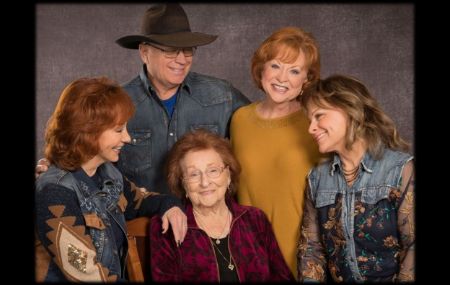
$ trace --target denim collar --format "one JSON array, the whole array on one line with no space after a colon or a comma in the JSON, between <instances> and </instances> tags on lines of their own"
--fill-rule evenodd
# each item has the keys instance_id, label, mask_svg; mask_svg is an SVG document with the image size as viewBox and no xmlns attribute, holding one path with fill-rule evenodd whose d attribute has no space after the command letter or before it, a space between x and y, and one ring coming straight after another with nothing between
<instances>
[{"instance_id":1,"label":"denim collar","mask_svg":"<svg viewBox=\"0 0 450 285\"><path fill-rule=\"evenodd\" d=\"M152 84L148 78L147 73L146 64L143 64L143 65L139 74L139 77L144 86L146 93L142 93L142 96L145 96L146 94L156 96L155 98L159 98L156 93L155 89ZM181 84L181 88L177 90L183 89L187 89L186 90L190 95L191 86L190 88L189 76L189 72L185 79Z\"/></svg>"},{"instance_id":2,"label":"denim collar","mask_svg":"<svg viewBox=\"0 0 450 285\"><path fill-rule=\"evenodd\" d=\"M368 152L365 152L365 153L360 163L361 163L363 171L367 172L368 173L372 173L376 162ZM339 155L336 153L334 153L331 165L330 166L330 175L333 176L335 171L339 168L342 169L341 161Z\"/></svg>"},{"instance_id":3,"label":"denim collar","mask_svg":"<svg viewBox=\"0 0 450 285\"><path fill-rule=\"evenodd\" d=\"M105 176L103 172L103 165L101 165L97 168L97 172L100 177L101 177L103 182L102 183L103 187L99 188L94 182L86 173L82 168L80 168L72 172L73 176L79 181L81 185L80 189L83 196L87 198L88 197L95 195L100 192L104 191L103 188L108 185L112 185L113 181L110 179L105 179Z\"/></svg>"}]
</instances>

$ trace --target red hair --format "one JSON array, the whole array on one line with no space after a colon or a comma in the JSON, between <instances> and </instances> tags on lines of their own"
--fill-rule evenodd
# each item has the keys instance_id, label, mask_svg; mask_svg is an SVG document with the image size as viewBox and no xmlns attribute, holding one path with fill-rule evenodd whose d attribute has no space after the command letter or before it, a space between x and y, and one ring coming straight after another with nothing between
<instances>
[{"instance_id":1,"label":"red hair","mask_svg":"<svg viewBox=\"0 0 450 285\"><path fill-rule=\"evenodd\" d=\"M315 40L311 34L297 27L284 27L276 31L265 40L258 48L253 55L251 63L251 71L254 82L258 88L264 91L261 84L262 71L263 71L265 63L276 58L280 58L283 62L292 63L297 59L300 53L300 49L305 55L306 63L306 68L308 68L307 79L303 87L303 89L313 82L320 78L320 58L318 46Z\"/></svg>"},{"instance_id":2,"label":"red hair","mask_svg":"<svg viewBox=\"0 0 450 285\"><path fill-rule=\"evenodd\" d=\"M124 89L115 82L104 77L98 78L82 78L74 81L65 87L61 94L54 112L48 122L45 134L45 156L52 163L62 169L69 170L74 170L78 168L84 163L95 156L99 151L98 139L104 131L118 125L125 124L134 113L135 109L133 102Z\"/></svg>"}]
</instances>

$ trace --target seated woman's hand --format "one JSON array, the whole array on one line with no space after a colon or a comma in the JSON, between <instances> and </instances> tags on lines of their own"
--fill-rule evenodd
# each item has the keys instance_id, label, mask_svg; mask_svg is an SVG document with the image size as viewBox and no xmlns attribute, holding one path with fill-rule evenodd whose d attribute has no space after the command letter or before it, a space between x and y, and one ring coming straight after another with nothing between
<instances>
[{"instance_id":1,"label":"seated woman's hand","mask_svg":"<svg viewBox=\"0 0 450 285\"><path fill-rule=\"evenodd\" d=\"M183 211L178 207L172 207L163 214L162 219L162 224L163 234L167 232L170 223L176 242L178 246L184 241L185 236L187 232L187 218Z\"/></svg>"}]
</instances>

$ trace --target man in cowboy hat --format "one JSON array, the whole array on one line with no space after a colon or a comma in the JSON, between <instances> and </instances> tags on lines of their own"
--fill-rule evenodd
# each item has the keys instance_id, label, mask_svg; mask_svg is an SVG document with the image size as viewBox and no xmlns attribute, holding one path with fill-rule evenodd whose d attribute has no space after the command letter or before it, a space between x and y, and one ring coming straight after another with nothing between
<instances>
[{"instance_id":1,"label":"man in cowboy hat","mask_svg":"<svg viewBox=\"0 0 450 285\"><path fill-rule=\"evenodd\" d=\"M179 4L165 4L150 7L144 15L141 30L141 35L131 35L122 37L116 41L120 46L131 49L138 49L142 60L144 64L138 76L123 86L131 97L136 107L136 113L127 126L132 142L122 148L118 165L123 174L136 184L149 190L164 193L169 193L165 180L164 165L167 153L174 143L185 133L194 129L203 128L227 137L230 118L235 110L250 102L244 95L227 81L189 71L197 47L213 42L217 36L191 31L186 13Z\"/></svg>"}]
</instances>

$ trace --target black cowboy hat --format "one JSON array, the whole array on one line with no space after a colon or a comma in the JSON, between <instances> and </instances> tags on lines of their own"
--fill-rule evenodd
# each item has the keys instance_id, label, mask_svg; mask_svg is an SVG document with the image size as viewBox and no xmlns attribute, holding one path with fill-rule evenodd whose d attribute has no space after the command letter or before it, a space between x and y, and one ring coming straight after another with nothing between
<instances>
[{"instance_id":1,"label":"black cowboy hat","mask_svg":"<svg viewBox=\"0 0 450 285\"><path fill-rule=\"evenodd\" d=\"M187 16L183 8L178 4L171 4L157 5L148 9L144 15L141 30L142 35L131 35L122 37L115 41L116 43L123 47L131 49L138 49L139 44L143 42L153 42L164 46L175 47L194 47L208 44L215 40L218 36L201 33L191 31Z\"/></svg>"}]
</instances>

